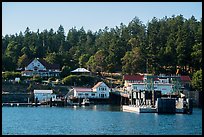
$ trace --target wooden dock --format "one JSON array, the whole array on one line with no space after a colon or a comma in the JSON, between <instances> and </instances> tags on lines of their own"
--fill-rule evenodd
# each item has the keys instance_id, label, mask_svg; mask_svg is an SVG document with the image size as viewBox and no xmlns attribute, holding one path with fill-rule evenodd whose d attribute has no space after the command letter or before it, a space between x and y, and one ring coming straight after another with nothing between
<instances>
[{"instance_id":1,"label":"wooden dock","mask_svg":"<svg viewBox=\"0 0 204 137\"><path fill-rule=\"evenodd\" d=\"M172 98L158 98L154 107L150 105L124 105L122 106L122 110L126 112L144 113L154 113L165 114L163 113L169 114L173 114L177 113L184 114L191 114L192 112L192 100L187 99L187 101L185 105L184 106L183 99L179 99L176 104L176 99Z\"/></svg>"},{"instance_id":2,"label":"wooden dock","mask_svg":"<svg viewBox=\"0 0 204 137\"><path fill-rule=\"evenodd\" d=\"M32 106L36 104L32 103L2 103L2 106L8 106L12 107L17 106Z\"/></svg>"}]
</instances>

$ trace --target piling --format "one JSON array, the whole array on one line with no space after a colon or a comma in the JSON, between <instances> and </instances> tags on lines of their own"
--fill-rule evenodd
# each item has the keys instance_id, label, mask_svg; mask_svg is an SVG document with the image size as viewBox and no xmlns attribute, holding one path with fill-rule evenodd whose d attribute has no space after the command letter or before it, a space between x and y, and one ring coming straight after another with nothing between
<instances>
[{"instance_id":1,"label":"piling","mask_svg":"<svg viewBox=\"0 0 204 137\"><path fill-rule=\"evenodd\" d=\"M38 101L38 98L36 96L35 101L35 105L37 108L38 103L37 105Z\"/></svg>"},{"instance_id":2,"label":"piling","mask_svg":"<svg viewBox=\"0 0 204 137\"><path fill-rule=\"evenodd\" d=\"M50 99L50 107L52 107L52 96Z\"/></svg>"},{"instance_id":3,"label":"piling","mask_svg":"<svg viewBox=\"0 0 204 137\"><path fill-rule=\"evenodd\" d=\"M187 104L186 108L187 106L186 110L187 108L187 111L188 114L192 114L193 108L193 100L188 98L187 100L186 98Z\"/></svg>"}]
</instances>

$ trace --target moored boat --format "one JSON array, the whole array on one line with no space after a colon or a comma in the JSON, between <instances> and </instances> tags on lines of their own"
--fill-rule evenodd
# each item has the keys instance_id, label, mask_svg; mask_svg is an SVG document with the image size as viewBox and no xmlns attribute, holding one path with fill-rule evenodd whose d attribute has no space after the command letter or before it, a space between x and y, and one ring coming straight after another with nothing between
<instances>
[{"instance_id":1,"label":"moored boat","mask_svg":"<svg viewBox=\"0 0 204 137\"><path fill-rule=\"evenodd\" d=\"M85 100L84 98L81 104L82 105L89 106L90 104L90 103L89 99L85 98Z\"/></svg>"}]
</instances>

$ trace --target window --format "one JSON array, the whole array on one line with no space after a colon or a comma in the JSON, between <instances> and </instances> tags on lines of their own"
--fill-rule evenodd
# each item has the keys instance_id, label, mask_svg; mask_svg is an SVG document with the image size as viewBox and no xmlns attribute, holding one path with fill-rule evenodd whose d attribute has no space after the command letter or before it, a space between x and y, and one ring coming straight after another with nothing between
<instances>
[{"instance_id":1,"label":"window","mask_svg":"<svg viewBox=\"0 0 204 137\"><path fill-rule=\"evenodd\" d=\"M35 65L34 70L38 70L38 67L36 66Z\"/></svg>"},{"instance_id":2,"label":"window","mask_svg":"<svg viewBox=\"0 0 204 137\"><path fill-rule=\"evenodd\" d=\"M101 97L104 98L104 94L101 94Z\"/></svg>"},{"instance_id":3,"label":"window","mask_svg":"<svg viewBox=\"0 0 204 137\"><path fill-rule=\"evenodd\" d=\"M92 93L91 95L94 96L96 95Z\"/></svg>"},{"instance_id":4,"label":"window","mask_svg":"<svg viewBox=\"0 0 204 137\"><path fill-rule=\"evenodd\" d=\"M85 96L88 96L88 93L85 93Z\"/></svg>"}]
</instances>

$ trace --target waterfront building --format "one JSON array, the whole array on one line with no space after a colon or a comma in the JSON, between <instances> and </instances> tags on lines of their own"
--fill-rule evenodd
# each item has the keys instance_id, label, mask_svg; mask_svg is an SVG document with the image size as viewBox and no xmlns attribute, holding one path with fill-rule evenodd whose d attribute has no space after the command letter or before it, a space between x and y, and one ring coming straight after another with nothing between
<instances>
[{"instance_id":1,"label":"waterfront building","mask_svg":"<svg viewBox=\"0 0 204 137\"><path fill-rule=\"evenodd\" d=\"M152 75L148 82L147 76L148 77L150 77L150 75L146 74L139 75L139 74L137 75L124 75L123 79L124 81L124 89L129 92L131 91L142 90L150 90L161 91L163 95L164 94L167 94L178 91L179 90L185 91L189 91L190 89L190 82L191 80L189 76L171 75L172 76L162 75L154 76ZM152 89L148 89L148 86L152 86Z\"/></svg>"},{"instance_id":2,"label":"waterfront building","mask_svg":"<svg viewBox=\"0 0 204 137\"><path fill-rule=\"evenodd\" d=\"M60 70L60 66L57 64L51 64L42 59L36 58L33 60L29 61L23 70L21 72L23 77L24 76L28 76L39 75L41 77L50 77L55 76L53 77L58 77L61 71Z\"/></svg>"},{"instance_id":3,"label":"waterfront building","mask_svg":"<svg viewBox=\"0 0 204 137\"><path fill-rule=\"evenodd\" d=\"M162 94L168 94L173 92L173 87L174 85L170 83L156 83L158 84L154 84L154 90L157 91L161 91ZM127 91L134 91L143 90L147 90L146 85L145 83L135 83L131 84L131 86L127 88Z\"/></svg>"},{"instance_id":4,"label":"waterfront building","mask_svg":"<svg viewBox=\"0 0 204 137\"><path fill-rule=\"evenodd\" d=\"M54 101L56 100L56 94L53 94L53 90L34 90L34 96L35 100L37 98L38 101L41 102L45 102L50 101L50 99L51 97L53 102Z\"/></svg>"},{"instance_id":5,"label":"waterfront building","mask_svg":"<svg viewBox=\"0 0 204 137\"><path fill-rule=\"evenodd\" d=\"M138 75L140 74L136 75L124 75L123 78L124 82L124 86L127 87L133 83L142 83L144 78L144 75Z\"/></svg>"},{"instance_id":6,"label":"waterfront building","mask_svg":"<svg viewBox=\"0 0 204 137\"><path fill-rule=\"evenodd\" d=\"M103 82L99 82L92 88L76 87L75 87L70 91L73 92L73 96L76 98L96 98L98 99L103 98L101 99L105 98L109 98L109 96L110 88Z\"/></svg>"}]
</instances>

